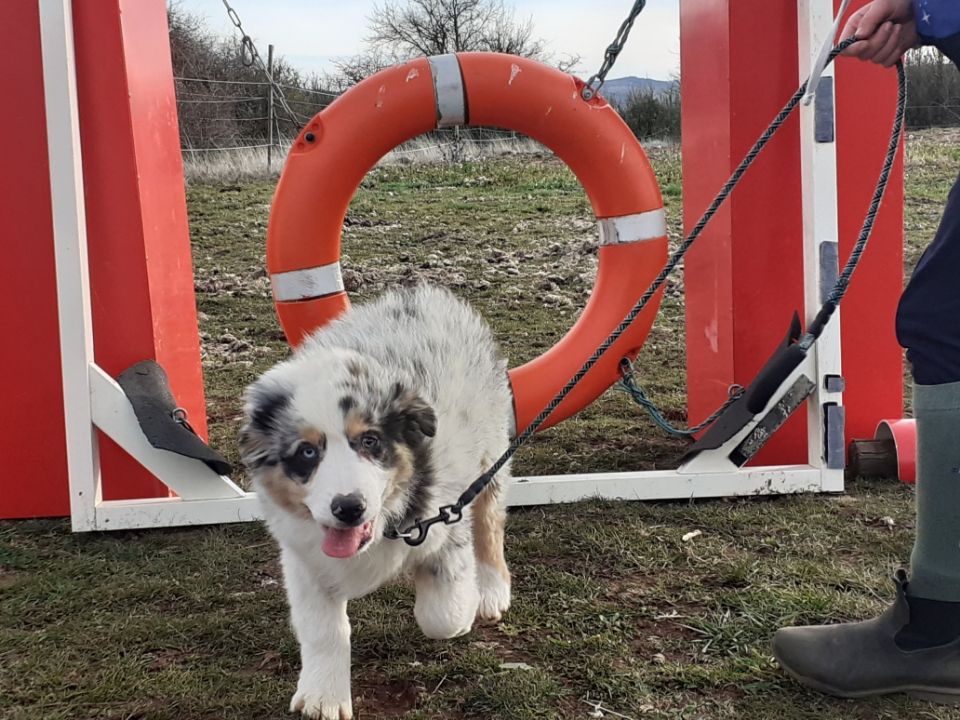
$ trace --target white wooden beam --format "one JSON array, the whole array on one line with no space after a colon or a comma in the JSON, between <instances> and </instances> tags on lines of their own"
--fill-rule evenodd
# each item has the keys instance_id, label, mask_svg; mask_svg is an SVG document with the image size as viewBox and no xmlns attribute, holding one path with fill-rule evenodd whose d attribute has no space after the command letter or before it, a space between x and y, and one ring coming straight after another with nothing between
<instances>
[{"instance_id":1,"label":"white wooden beam","mask_svg":"<svg viewBox=\"0 0 960 720\"><path fill-rule=\"evenodd\" d=\"M58 299L59 331L67 458L72 526L76 532L95 528L95 509L100 490L100 471L96 437L92 423L87 368L93 362L93 343L82 168L77 99L74 42L71 0L39 0L41 41L47 138Z\"/></svg>"},{"instance_id":2,"label":"white wooden beam","mask_svg":"<svg viewBox=\"0 0 960 720\"><path fill-rule=\"evenodd\" d=\"M509 486L507 498L509 506L541 505L598 498L612 500L642 500L651 501L787 494L820 491L821 485L819 469L811 466L781 466L773 467L744 468L731 472L713 473L684 473L673 470L641 472L605 473L518 478Z\"/></svg>"},{"instance_id":3,"label":"white wooden beam","mask_svg":"<svg viewBox=\"0 0 960 720\"><path fill-rule=\"evenodd\" d=\"M832 243L834 247L839 247L837 183L834 65L830 64L824 70L817 97L811 105L799 107L801 129L800 133L804 252L805 304L806 322L811 322L822 304L823 257L825 245ZM828 403L842 405L842 393L830 391L824 384L826 376L842 376L841 356L840 313L838 309L812 350L815 363L814 373L810 377L815 379L817 387L808 402L807 429L808 462L823 469L823 491L842 491L844 486L843 470L827 468L825 461L825 432L824 406ZM810 75L825 44L833 42L834 0L798 0L799 73L801 82ZM818 113L820 117L821 132L818 140L816 129ZM832 128L832 140L826 140L825 130Z\"/></svg>"},{"instance_id":4,"label":"white wooden beam","mask_svg":"<svg viewBox=\"0 0 960 720\"><path fill-rule=\"evenodd\" d=\"M512 507L574 502L591 499L660 501L724 497L752 496L817 492L820 488L820 470L809 466L784 466L780 467L746 468L730 473L706 474L686 474L670 471L603 473L515 478L508 490L508 504ZM261 510L254 492L231 499L187 500L175 498L101 502L97 514L97 530L115 530L200 525L251 521L261 517Z\"/></svg>"},{"instance_id":5,"label":"white wooden beam","mask_svg":"<svg viewBox=\"0 0 960 720\"><path fill-rule=\"evenodd\" d=\"M259 519L261 515L260 506L255 493L245 493L241 496L228 499L183 500L179 498L114 501L104 501L98 506L96 530L120 530L191 526L196 525L247 522Z\"/></svg>"}]
</instances>

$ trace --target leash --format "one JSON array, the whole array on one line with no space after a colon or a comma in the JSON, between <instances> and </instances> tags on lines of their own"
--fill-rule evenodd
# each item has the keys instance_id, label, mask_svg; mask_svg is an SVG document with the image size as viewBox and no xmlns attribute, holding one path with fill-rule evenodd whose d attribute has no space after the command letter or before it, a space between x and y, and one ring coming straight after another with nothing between
<instances>
[{"instance_id":1,"label":"leash","mask_svg":"<svg viewBox=\"0 0 960 720\"><path fill-rule=\"evenodd\" d=\"M510 444L507 449L493 465L468 486L455 503L441 506L436 515L425 519L418 519L405 529L390 528L385 533L386 538L403 540L408 545L414 547L424 543L431 527L439 523L450 525L461 522L464 508L473 501L538 429L606 352L638 317L680 263L761 152L803 99L811 79L807 79L793 95L743 159L690 233L670 257L661 271L623 320L543 410ZM899 84L896 114L885 160L870 207L864 221L858 240L831 293L798 344L804 350L809 349L820 335L846 293L852 276L866 248L900 143L906 106L906 80L903 64L901 60L896 66ZM830 50L826 65L834 61L839 54L860 40L853 36Z\"/></svg>"}]
</instances>

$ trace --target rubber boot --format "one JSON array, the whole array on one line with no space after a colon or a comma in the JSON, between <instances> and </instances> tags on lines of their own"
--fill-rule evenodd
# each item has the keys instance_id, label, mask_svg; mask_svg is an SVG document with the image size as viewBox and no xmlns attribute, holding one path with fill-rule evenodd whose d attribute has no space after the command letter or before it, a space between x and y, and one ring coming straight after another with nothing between
<instances>
[{"instance_id":1,"label":"rubber boot","mask_svg":"<svg viewBox=\"0 0 960 720\"><path fill-rule=\"evenodd\" d=\"M907 593L907 575L902 571L896 576L897 592L895 603L880 617L866 622L780 629L773 639L774 654L784 670L801 684L823 693L842 698L860 698L904 692L918 698L942 704L960 705L960 639L953 639L943 644L918 647L911 628L930 625L926 618L911 617L912 608Z\"/></svg>"}]
</instances>

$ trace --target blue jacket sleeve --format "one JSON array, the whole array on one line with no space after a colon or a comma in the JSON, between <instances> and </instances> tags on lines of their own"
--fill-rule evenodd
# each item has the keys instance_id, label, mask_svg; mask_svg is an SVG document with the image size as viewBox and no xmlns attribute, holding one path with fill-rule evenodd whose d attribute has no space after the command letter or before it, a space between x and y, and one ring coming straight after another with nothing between
<instances>
[{"instance_id":1,"label":"blue jacket sleeve","mask_svg":"<svg viewBox=\"0 0 960 720\"><path fill-rule=\"evenodd\" d=\"M935 45L956 64L960 64L960 3L956 0L914 0L914 5L918 30L925 43Z\"/></svg>"}]
</instances>

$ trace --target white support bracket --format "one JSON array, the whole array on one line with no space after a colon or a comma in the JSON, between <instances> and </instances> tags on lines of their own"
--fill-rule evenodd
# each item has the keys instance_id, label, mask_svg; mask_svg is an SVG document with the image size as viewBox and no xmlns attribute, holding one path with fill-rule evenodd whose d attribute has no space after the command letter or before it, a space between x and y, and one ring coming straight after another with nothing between
<instances>
[{"instance_id":1,"label":"white support bracket","mask_svg":"<svg viewBox=\"0 0 960 720\"><path fill-rule=\"evenodd\" d=\"M75 531L95 529L94 509L100 492L100 469L96 437L91 421L90 393L87 369L93 359L93 340L90 301L85 212L76 82L71 0L40 0L41 39L52 213L58 298L59 332L64 400L65 430L72 524Z\"/></svg>"},{"instance_id":2,"label":"white support bracket","mask_svg":"<svg viewBox=\"0 0 960 720\"><path fill-rule=\"evenodd\" d=\"M837 273L838 216L836 132L818 132L818 121L835 129L834 65L830 64L823 71L821 84L812 104L800 107L800 129L805 295L806 322L810 323L818 311ZM829 381L842 377L841 354L840 313L839 308L812 349L816 365L810 377L817 379L817 386L809 401L808 414L808 462L822 467L824 491L841 492L844 487L843 465L837 466L836 436L842 434L842 383ZM822 49L833 42L835 21L833 0L798 0L799 42L799 73L801 82L814 72ZM843 450L841 439L840 457L842 461Z\"/></svg>"},{"instance_id":3,"label":"white support bracket","mask_svg":"<svg viewBox=\"0 0 960 720\"><path fill-rule=\"evenodd\" d=\"M243 497L246 493L226 476L221 476L200 461L152 447L140 427L133 407L119 384L98 366L90 365L91 417L93 424L103 432L184 500L213 499L227 499Z\"/></svg>"}]
</instances>

